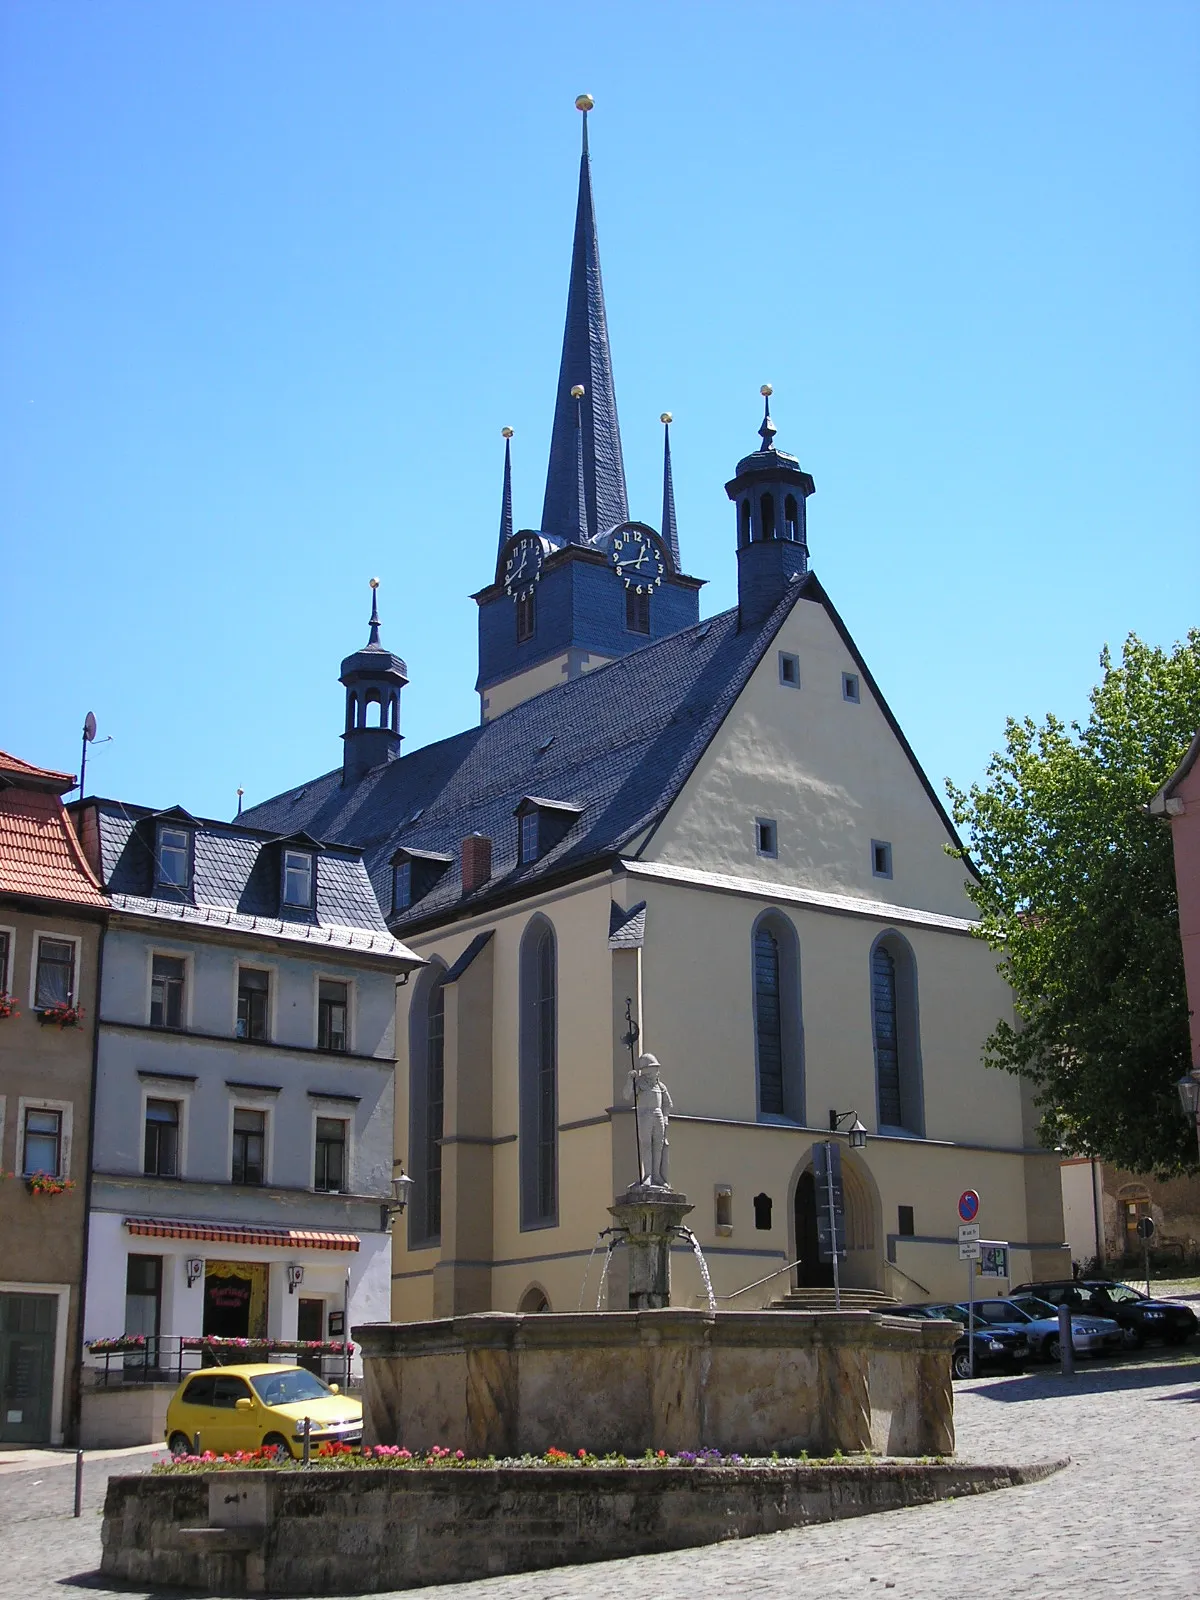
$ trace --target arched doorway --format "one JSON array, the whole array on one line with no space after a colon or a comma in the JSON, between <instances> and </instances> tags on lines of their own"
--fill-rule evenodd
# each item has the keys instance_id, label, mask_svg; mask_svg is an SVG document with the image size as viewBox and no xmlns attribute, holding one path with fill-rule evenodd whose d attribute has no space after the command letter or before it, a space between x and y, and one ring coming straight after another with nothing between
<instances>
[{"instance_id":1,"label":"arched doorway","mask_svg":"<svg viewBox=\"0 0 1200 1600\"><path fill-rule=\"evenodd\" d=\"M878 1241L882 1238L881 1205L877 1187L868 1167L857 1154L842 1149L842 1197L846 1252L841 1262L839 1274L842 1287L873 1289L881 1287L883 1272L882 1255ZM794 1195L794 1232L797 1285L801 1289L833 1286L833 1262L821 1262L818 1256L818 1200L811 1153L796 1180Z\"/></svg>"},{"instance_id":2,"label":"arched doorway","mask_svg":"<svg viewBox=\"0 0 1200 1600\"><path fill-rule=\"evenodd\" d=\"M813 1169L811 1163L800 1175L796 1184L794 1204L797 1269L797 1288L831 1287L833 1283L832 1262L821 1262L818 1252L817 1204Z\"/></svg>"}]
</instances>

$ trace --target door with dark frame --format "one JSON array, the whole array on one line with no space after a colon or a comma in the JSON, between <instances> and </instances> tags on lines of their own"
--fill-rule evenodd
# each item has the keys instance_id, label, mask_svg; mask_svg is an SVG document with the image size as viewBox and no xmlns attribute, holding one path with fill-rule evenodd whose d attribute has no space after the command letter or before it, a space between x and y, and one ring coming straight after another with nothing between
<instances>
[{"instance_id":1,"label":"door with dark frame","mask_svg":"<svg viewBox=\"0 0 1200 1600\"><path fill-rule=\"evenodd\" d=\"M833 1287L833 1270L831 1262L824 1262L819 1259L819 1244L816 1190L814 1174L811 1168L802 1173L797 1183L795 1195L795 1224L796 1254L799 1262L797 1270L797 1288Z\"/></svg>"}]
</instances>

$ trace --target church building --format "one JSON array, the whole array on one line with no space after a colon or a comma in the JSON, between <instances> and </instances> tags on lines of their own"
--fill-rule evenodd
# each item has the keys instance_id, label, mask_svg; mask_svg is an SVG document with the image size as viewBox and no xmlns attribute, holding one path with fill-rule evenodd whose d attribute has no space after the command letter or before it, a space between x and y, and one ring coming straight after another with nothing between
<instances>
[{"instance_id":1,"label":"church building","mask_svg":"<svg viewBox=\"0 0 1200 1600\"><path fill-rule=\"evenodd\" d=\"M982 1065L982 1043L1013 1001L974 925L953 825L809 560L807 512L815 480L777 441L768 385L756 441L725 482L738 605L704 618L676 528L667 413L659 526L630 518L595 225L585 98L583 149L564 339L540 527L515 528L507 441L498 545L478 593L480 725L401 755L401 705L408 669L382 642L374 599L368 643L341 664L346 709L340 762L328 773L245 813L244 825L361 848L388 927L428 963L397 995L396 1156L414 1182L406 1218L393 1232L392 1315L405 1320L489 1310L572 1310L597 1303L599 1267L588 1260L614 1198L638 1176L634 1121L628 1099L630 1018L670 1089L669 1182L687 1197L720 1303L745 1310L832 1280L819 1255L814 1148L857 1118L868 1130L865 1148L843 1150L844 1284L910 1301L965 1295L955 1210L962 1190L978 1190L983 1238L1006 1243L1012 1280L1060 1275L1066 1266L1057 1158L1036 1146L1036 1113L1020 1081ZM684 1245L673 1269L675 1303L705 1304L697 1269ZM615 1252L602 1303L625 1306L621 1251Z\"/></svg>"}]
</instances>

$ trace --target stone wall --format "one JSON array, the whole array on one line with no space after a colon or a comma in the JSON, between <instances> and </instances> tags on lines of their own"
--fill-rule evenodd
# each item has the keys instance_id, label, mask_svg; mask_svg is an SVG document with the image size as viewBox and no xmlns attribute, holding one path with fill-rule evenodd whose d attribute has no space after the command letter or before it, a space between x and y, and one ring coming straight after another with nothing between
<instances>
[{"instance_id":1,"label":"stone wall","mask_svg":"<svg viewBox=\"0 0 1200 1600\"><path fill-rule=\"evenodd\" d=\"M1018 1468L945 1464L889 1463L819 1467L787 1465L739 1468L628 1468L281 1470L110 1478L105 1508L101 1570L104 1577L148 1588L185 1587L212 1593L346 1594L401 1589L698 1546L1006 1487L1046 1476L1057 1464Z\"/></svg>"},{"instance_id":2,"label":"stone wall","mask_svg":"<svg viewBox=\"0 0 1200 1600\"><path fill-rule=\"evenodd\" d=\"M352 1333L363 1349L365 1441L424 1450L434 1445L463 1449L469 1456L541 1454L548 1448L639 1455L648 1448L673 1452L706 1448L748 1455L874 1451L895 1456L948 1455L955 1449L950 1354L958 1330L951 1324L922 1322L867 1312L710 1312L668 1308L628 1313L541 1315L490 1313L434 1322L359 1326Z\"/></svg>"}]
</instances>

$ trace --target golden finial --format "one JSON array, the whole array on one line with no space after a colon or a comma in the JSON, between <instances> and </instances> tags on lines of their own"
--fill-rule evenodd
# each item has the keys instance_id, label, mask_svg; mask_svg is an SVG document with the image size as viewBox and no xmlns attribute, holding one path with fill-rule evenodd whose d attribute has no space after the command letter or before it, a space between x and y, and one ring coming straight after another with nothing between
<instances>
[{"instance_id":1,"label":"golden finial","mask_svg":"<svg viewBox=\"0 0 1200 1600\"><path fill-rule=\"evenodd\" d=\"M586 392L584 386L580 384L575 384L570 391L571 397L577 401L582 399Z\"/></svg>"},{"instance_id":2,"label":"golden finial","mask_svg":"<svg viewBox=\"0 0 1200 1600\"><path fill-rule=\"evenodd\" d=\"M590 94L584 93L576 97L575 104L576 108L584 114L594 108L594 102L593 98Z\"/></svg>"},{"instance_id":3,"label":"golden finial","mask_svg":"<svg viewBox=\"0 0 1200 1600\"><path fill-rule=\"evenodd\" d=\"M510 439L514 436L514 430L508 426L502 427L502 437L507 440Z\"/></svg>"},{"instance_id":4,"label":"golden finial","mask_svg":"<svg viewBox=\"0 0 1200 1600\"><path fill-rule=\"evenodd\" d=\"M773 386L767 382L760 387L760 394L765 397L770 397L773 393Z\"/></svg>"},{"instance_id":5,"label":"golden finial","mask_svg":"<svg viewBox=\"0 0 1200 1600\"><path fill-rule=\"evenodd\" d=\"M660 416L660 421L664 424L670 424L673 420L673 416L671 412L664 411Z\"/></svg>"},{"instance_id":6,"label":"golden finial","mask_svg":"<svg viewBox=\"0 0 1200 1600\"><path fill-rule=\"evenodd\" d=\"M373 591L379 587L380 581L377 577L372 577L369 581L369 585Z\"/></svg>"}]
</instances>

